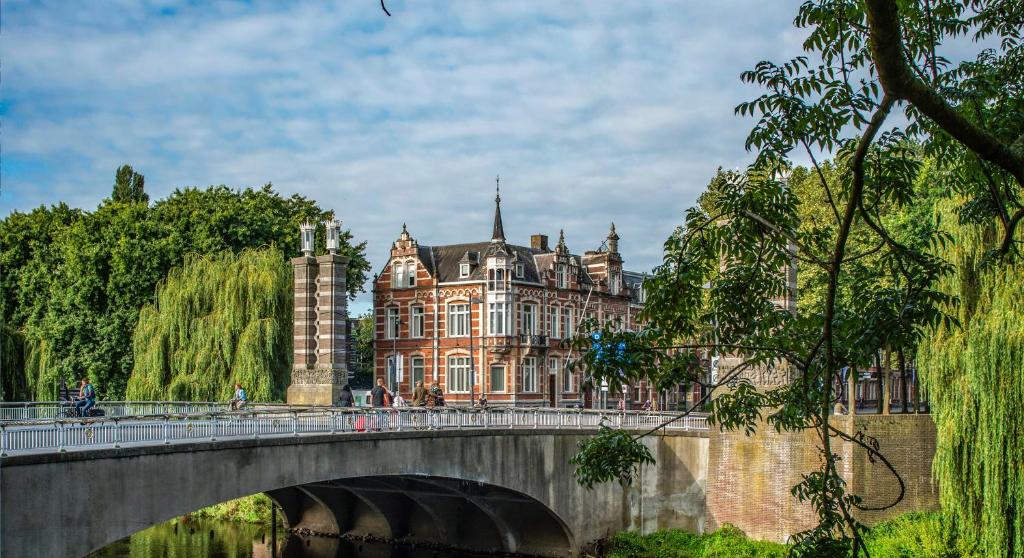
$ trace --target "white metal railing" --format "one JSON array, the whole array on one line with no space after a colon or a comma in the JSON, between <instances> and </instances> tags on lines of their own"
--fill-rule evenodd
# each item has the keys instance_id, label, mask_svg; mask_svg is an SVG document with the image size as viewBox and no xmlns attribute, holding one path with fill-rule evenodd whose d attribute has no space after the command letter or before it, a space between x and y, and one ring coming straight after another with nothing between
<instances>
[{"instance_id":1,"label":"white metal railing","mask_svg":"<svg viewBox=\"0 0 1024 558\"><path fill-rule=\"evenodd\" d=\"M476 409L452 407L434 410L411 408L363 409L319 408L271 408L225 413L187 414L166 414L142 416L0 422L0 457L21 453L44 453L80 449L211 441L226 439L254 439L272 437L369 432L393 432L413 430L504 429L520 428L595 429L602 424L615 428L640 431L660 428L673 431L703 431L708 429L706 415L692 415L667 423L679 414L662 412L573 410L546 408L502 408Z\"/></svg>"},{"instance_id":2,"label":"white metal railing","mask_svg":"<svg viewBox=\"0 0 1024 558\"><path fill-rule=\"evenodd\" d=\"M121 417L147 415L211 413L226 411L229 405L225 402L148 401L99 401L96 406L103 410L106 417ZM57 419L62 418L72 418L71 413L73 405L69 402L50 401L48 402L10 402L0 403L0 421L16 421ZM263 408L271 408L286 407L284 404L267 403L251 404Z\"/></svg>"}]
</instances>

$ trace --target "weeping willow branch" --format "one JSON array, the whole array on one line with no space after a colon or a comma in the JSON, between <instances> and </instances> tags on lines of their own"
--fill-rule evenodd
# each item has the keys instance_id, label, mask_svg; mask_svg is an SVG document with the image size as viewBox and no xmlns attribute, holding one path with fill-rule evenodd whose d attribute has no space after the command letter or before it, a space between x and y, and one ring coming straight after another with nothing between
<instances>
[{"instance_id":1,"label":"weeping willow branch","mask_svg":"<svg viewBox=\"0 0 1024 558\"><path fill-rule=\"evenodd\" d=\"M158 288L156 303L143 308L133 338L135 367L128 383L127 396L133 400L220 400L229 398L234 383L241 383L255 400L271 400L279 398L288 381L292 345L291 332L292 304L290 271L282 253L274 247L244 251L236 255L228 252L207 257L190 254L182 267L173 269Z\"/></svg>"}]
</instances>

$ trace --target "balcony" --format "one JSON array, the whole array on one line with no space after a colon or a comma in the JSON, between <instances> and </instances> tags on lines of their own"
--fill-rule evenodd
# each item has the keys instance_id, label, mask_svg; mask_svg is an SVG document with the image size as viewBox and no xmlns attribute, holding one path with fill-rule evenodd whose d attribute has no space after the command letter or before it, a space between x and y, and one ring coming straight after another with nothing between
<instances>
[{"instance_id":1,"label":"balcony","mask_svg":"<svg viewBox=\"0 0 1024 558\"><path fill-rule=\"evenodd\" d=\"M547 336L541 335L520 334L519 337L519 346L527 350L528 354L535 354L547 348Z\"/></svg>"}]
</instances>

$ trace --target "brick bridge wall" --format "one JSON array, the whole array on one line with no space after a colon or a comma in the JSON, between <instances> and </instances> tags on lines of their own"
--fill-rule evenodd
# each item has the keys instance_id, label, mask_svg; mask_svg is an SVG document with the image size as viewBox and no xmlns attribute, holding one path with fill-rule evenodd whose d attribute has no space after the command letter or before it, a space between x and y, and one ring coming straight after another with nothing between
<instances>
[{"instance_id":1,"label":"brick bridge wall","mask_svg":"<svg viewBox=\"0 0 1024 558\"><path fill-rule=\"evenodd\" d=\"M713 531L727 522L737 526L753 538L783 542L793 534L816 524L816 517L810 505L797 502L790 492L802 474L817 469L820 461L819 441L814 431L778 434L771 427L763 427L750 437L741 432L715 432L710 439L707 487L707 531ZM837 427L847 432L862 431L878 440L881 451L899 472L906 484L905 498L896 506L883 512L859 512L858 518L870 525L907 511L938 510L938 487L932 480L931 469L936 443L936 429L930 415L865 415L832 417ZM851 443L832 438L832 451L842 457L839 466L851 492L864 496L864 504L871 506L884 505L898 494L898 482L881 462L871 463L865 450Z\"/></svg>"}]
</instances>

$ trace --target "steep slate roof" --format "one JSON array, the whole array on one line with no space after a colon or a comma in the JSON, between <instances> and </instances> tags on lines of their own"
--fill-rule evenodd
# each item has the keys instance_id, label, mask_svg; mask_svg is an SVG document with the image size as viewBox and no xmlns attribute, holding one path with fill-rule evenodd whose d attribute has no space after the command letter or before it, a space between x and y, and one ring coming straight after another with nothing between
<instances>
[{"instance_id":1,"label":"steep slate roof","mask_svg":"<svg viewBox=\"0 0 1024 558\"><path fill-rule=\"evenodd\" d=\"M419 245L418 250L418 259L440 283L463 281L485 281L485 257L489 249L494 248L495 242L470 243L436 246ZM502 243L512 260L524 266L524 278L511 277L513 282L541 283L540 269L547 269L552 263L554 253L541 251L528 247ZM459 277L459 266L468 252L477 252L477 262L474 266L469 277ZM575 265L581 272L580 284L589 285L594 283L582 263L581 257L577 255L569 255Z\"/></svg>"},{"instance_id":2,"label":"steep slate roof","mask_svg":"<svg viewBox=\"0 0 1024 558\"><path fill-rule=\"evenodd\" d=\"M640 296L640 287L645 279L649 277L649 274L645 273L627 271L623 270L623 282L629 289L632 302L637 303L641 303Z\"/></svg>"}]
</instances>

